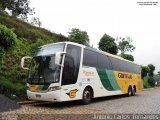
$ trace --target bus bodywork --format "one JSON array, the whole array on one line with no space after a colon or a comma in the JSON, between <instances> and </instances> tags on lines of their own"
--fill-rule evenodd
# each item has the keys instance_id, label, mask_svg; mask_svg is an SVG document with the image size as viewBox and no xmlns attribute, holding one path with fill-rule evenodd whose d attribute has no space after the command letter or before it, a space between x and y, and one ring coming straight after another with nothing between
<instances>
[{"instance_id":1,"label":"bus bodywork","mask_svg":"<svg viewBox=\"0 0 160 120\"><path fill-rule=\"evenodd\" d=\"M140 65L134 63L117 56L93 49L94 48L89 48L82 45L70 42L59 43L51 44L39 47L32 59L28 74L27 87L27 94L28 98L33 100L50 101L60 102L62 101L83 100L85 104L88 104L92 98L115 95L124 94L128 94L129 96L134 95L142 90L141 75ZM25 60L23 59L21 64L23 65Z\"/></svg>"}]
</instances>

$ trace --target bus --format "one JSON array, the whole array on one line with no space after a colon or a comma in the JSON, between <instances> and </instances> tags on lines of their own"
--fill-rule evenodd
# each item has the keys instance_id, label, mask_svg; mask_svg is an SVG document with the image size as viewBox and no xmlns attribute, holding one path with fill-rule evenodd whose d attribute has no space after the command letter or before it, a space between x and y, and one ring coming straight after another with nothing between
<instances>
[{"instance_id":1,"label":"bus","mask_svg":"<svg viewBox=\"0 0 160 120\"><path fill-rule=\"evenodd\" d=\"M56 43L45 45L38 48L32 57L23 57L21 60L21 67L28 70L27 85L26 83L27 89L27 93L28 99L35 100L45 101L60 102L66 101L81 100L85 104L89 104L93 98L116 95L125 94L129 96L134 96L138 92L142 91L141 70L140 65L122 58L93 48L87 47L83 45L71 42L60 42ZM28 68L27 69L25 64L28 63L26 59L32 59Z\"/></svg>"}]
</instances>

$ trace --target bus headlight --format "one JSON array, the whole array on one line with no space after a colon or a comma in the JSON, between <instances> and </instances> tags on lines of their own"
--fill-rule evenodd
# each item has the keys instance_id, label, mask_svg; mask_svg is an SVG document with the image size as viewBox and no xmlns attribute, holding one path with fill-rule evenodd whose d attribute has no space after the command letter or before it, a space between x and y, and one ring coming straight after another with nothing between
<instances>
[{"instance_id":1,"label":"bus headlight","mask_svg":"<svg viewBox=\"0 0 160 120\"><path fill-rule=\"evenodd\" d=\"M55 87L51 87L47 90L49 91L53 91L60 90L62 88L59 86L53 86Z\"/></svg>"}]
</instances>

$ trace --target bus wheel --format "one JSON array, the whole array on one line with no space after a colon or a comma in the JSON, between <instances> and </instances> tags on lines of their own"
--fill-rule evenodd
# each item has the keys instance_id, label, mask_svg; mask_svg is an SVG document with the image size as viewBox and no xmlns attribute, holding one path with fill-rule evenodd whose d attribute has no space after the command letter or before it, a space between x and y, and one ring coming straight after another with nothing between
<instances>
[{"instance_id":1,"label":"bus wheel","mask_svg":"<svg viewBox=\"0 0 160 120\"><path fill-rule=\"evenodd\" d=\"M132 92L132 96L135 96L136 90L135 86L134 88L133 86Z\"/></svg>"},{"instance_id":2,"label":"bus wheel","mask_svg":"<svg viewBox=\"0 0 160 120\"><path fill-rule=\"evenodd\" d=\"M85 103L85 105L90 103L92 99L92 90L89 88L85 88L83 94L83 98L82 101L84 105Z\"/></svg>"},{"instance_id":3,"label":"bus wheel","mask_svg":"<svg viewBox=\"0 0 160 120\"><path fill-rule=\"evenodd\" d=\"M128 88L128 92L127 96L130 97L132 94L132 87L130 87Z\"/></svg>"}]
</instances>

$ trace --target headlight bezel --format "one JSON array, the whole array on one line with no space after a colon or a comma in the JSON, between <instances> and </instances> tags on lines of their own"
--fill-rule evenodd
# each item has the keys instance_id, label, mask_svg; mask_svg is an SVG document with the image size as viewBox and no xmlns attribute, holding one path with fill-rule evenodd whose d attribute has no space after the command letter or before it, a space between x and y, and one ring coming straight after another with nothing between
<instances>
[{"instance_id":1,"label":"headlight bezel","mask_svg":"<svg viewBox=\"0 0 160 120\"><path fill-rule=\"evenodd\" d=\"M62 88L59 86L52 86L54 87L50 87L49 86L48 91L53 91L60 90Z\"/></svg>"}]
</instances>

